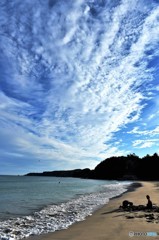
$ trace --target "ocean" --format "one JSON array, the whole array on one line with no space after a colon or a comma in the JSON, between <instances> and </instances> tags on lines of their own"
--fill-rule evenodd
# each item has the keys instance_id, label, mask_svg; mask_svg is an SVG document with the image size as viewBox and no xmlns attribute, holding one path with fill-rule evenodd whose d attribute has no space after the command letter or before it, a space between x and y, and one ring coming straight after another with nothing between
<instances>
[{"instance_id":1,"label":"ocean","mask_svg":"<svg viewBox=\"0 0 159 240\"><path fill-rule=\"evenodd\" d=\"M71 178L43 177L12 176L0 176L0 240L7 240L22 239L25 237L46 233L68 228L73 223L84 220L85 218L103 205L109 202L110 198L117 196L126 191L131 182L125 182L98 180L94 180Z\"/></svg>"}]
</instances>

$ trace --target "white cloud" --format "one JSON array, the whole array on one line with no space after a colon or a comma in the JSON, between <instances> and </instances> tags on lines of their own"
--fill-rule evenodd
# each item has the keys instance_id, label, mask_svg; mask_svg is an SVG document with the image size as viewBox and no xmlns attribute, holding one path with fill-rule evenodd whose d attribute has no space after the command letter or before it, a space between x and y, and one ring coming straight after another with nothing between
<instances>
[{"instance_id":1,"label":"white cloud","mask_svg":"<svg viewBox=\"0 0 159 240\"><path fill-rule=\"evenodd\" d=\"M41 2L37 1L36 6L32 7L32 3L27 1L28 9L25 2L16 6L16 10L12 14L12 21L4 23L8 29L10 41L2 38L4 56L11 56L8 66L12 65L12 70L5 82L4 93L0 92L1 106L0 104L1 118L5 127L11 125L16 131L12 137L15 148L19 147L19 152L29 152L34 155L48 159L58 159L62 161L75 162L79 164L89 157L91 166L96 164L96 157L101 160L107 156L124 154L119 147L114 147L110 142L115 133L123 128L129 123L133 124L140 119L146 105L145 100L150 101L153 97L151 83L153 79L153 73L151 69L147 70L147 61L146 51L156 49L159 37L159 27L158 23L159 7L143 7L143 1L139 2L135 0L132 2L124 0L114 7L101 8L93 14L94 5L89 1L77 1L71 5L67 2L60 2L51 9L47 6L47 1ZM129 133L136 134L157 136L159 132L158 126L153 130L140 130L136 127ZM152 142L142 143L142 146L150 146ZM153 118L154 114L150 114L149 120ZM5 47L4 41L10 47ZM18 21L20 27L15 26ZM18 20L17 13L21 16ZM151 96L148 95L151 89Z\"/></svg>"},{"instance_id":2,"label":"white cloud","mask_svg":"<svg viewBox=\"0 0 159 240\"><path fill-rule=\"evenodd\" d=\"M155 114L151 114L148 118L148 120L153 120L151 119L155 118L156 115Z\"/></svg>"},{"instance_id":3,"label":"white cloud","mask_svg":"<svg viewBox=\"0 0 159 240\"><path fill-rule=\"evenodd\" d=\"M139 148L151 148L153 146L159 146L158 139L145 139L143 140L135 140L133 143L133 147L141 149Z\"/></svg>"},{"instance_id":4,"label":"white cloud","mask_svg":"<svg viewBox=\"0 0 159 240\"><path fill-rule=\"evenodd\" d=\"M151 136L149 137L159 135L159 126L155 127L154 129L148 130L139 130L138 126L137 128L136 126L132 131L128 132L130 134L134 134L146 136Z\"/></svg>"}]
</instances>

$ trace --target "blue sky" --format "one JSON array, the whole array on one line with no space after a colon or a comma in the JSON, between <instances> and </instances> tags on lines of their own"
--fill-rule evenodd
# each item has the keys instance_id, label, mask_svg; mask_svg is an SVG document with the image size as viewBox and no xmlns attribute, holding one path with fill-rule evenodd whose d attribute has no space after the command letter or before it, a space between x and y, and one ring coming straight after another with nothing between
<instances>
[{"instance_id":1,"label":"blue sky","mask_svg":"<svg viewBox=\"0 0 159 240\"><path fill-rule=\"evenodd\" d=\"M82 168L88 167L92 169L101 161L111 156L126 155L130 153L135 153L141 157L147 154L159 153L159 15L159 2L154 0L97 0L33 0L9 0L0 0L0 7L0 174L23 174L31 171L36 172L47 170Z\"/></svg>"}]
</instances>

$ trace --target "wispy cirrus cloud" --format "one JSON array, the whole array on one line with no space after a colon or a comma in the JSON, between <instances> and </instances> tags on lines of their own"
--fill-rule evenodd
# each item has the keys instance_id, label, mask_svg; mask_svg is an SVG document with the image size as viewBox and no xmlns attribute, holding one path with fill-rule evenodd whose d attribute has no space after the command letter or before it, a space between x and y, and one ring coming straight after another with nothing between
<instances>
[{"instance_id":1,"label":"wispy cirrus cloud","mask_svg":"<svg viewBox=\"0 0 159 240\"><path fill-rule=\"evenodd\" d=\"M133 127L135 128L131 131L127 133L134 134L143 136L147 135L145 136L154 136L159 135L159 126L157 126L153 129L145 130L140 130L139 127Z\"/></svg>"},{"instance_id":2,"label":"wispy cirrus cloud","mask_svg":"<svg viewBox=\"0 0 159 240\"><path fill-rule=\"evenodd\" d=\"M28 154L30 159L35 158L52 162L51 166L57 168L56 163L61 164L61 168L66 166L65 161L68 167L74 166L93 167L101 160L109 156L125 154L129 149L123 150L118 144L114 146L112 139L116 134L130 124L134 128L132 131L128 130L132 137L139 131L135 126L136 122L140 125L143 114L154 101L158 87L156 77L159 52L158 48L159 42L159 8L155 1L134 1L130 3L130 1L85 1L81 0L71 1L43 1L37 0L33 3L29 1L22 2L18 0L6 3L2 1L0 5L0 31L1 35L0 46L1 50L0 61L0 117L2 133L1 139L5 136L9 141L8 147L0 146L4 153L13 153L22 158ZM156 106L149 117L155 119ZM123 146L125 141L123 134L119 139L119 143L122 137ZM140 133L146 136L146 129Z\"/></svg>"},{"instance_id":3,"label":"wispy cirrus cloud","mask_svg":"<svg viewBox=\"0 0 159 240\"><path fill-rule=\"evenodd\" d=\"M133 143L133 147L138 148L150 148L155 145L155 146L159 146L158 139L146 139L142 140L135 140Z\"/></svg>"}]
</instances>

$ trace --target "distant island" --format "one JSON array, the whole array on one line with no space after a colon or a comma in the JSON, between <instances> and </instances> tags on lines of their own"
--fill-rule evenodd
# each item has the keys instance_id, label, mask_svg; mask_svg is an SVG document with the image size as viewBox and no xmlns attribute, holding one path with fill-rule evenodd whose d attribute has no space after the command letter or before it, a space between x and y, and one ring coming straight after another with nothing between
<instances>
[{"instance_id":1,"label":"distant island","mask_svg":"<svg viewBox=\"0 0 159 240\"><path fill-rule=\"evenodd\" d=\"M100 163L94 168L96 169L90 170L89 168L81 169L67 170L51 171L47 171L40 173L29 173L24 176L41 176L64 177L69 177L80 178L108 180L159 180L159 157L157 153L154 153L152 156L148 155L144 156L146 157L141 158L134 154L130 154L126 156L112 157L106 159Z\"/></svg>"}]
</instances>

